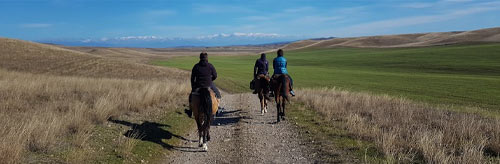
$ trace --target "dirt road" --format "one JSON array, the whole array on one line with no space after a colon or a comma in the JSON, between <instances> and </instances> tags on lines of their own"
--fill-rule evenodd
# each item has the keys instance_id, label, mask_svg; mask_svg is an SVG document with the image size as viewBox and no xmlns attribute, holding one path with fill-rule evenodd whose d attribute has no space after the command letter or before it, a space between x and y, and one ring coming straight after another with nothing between
<instances>
[{"instance_id":1,"label":"dirt road","mask_svg":"<svg viewBox=\"0 0 500 164\"><path fill-rule=\"evenodd\" d=\"M261 115L257 96L250 94L224 94L221 105L223 109L222 114L216 118L210 132L212 139L208 144L208 152L203 152L201 148L197 147L197 142L198 136L196 130L184 137L191 141L185 141L178 146L177 151L164 163L314 163L313 156L306 143L302 142L300 136L292 125L286 121L276 123L276 109L274 104L270 103L270 108L264 116Z\"/></svg>"}]
</instances>

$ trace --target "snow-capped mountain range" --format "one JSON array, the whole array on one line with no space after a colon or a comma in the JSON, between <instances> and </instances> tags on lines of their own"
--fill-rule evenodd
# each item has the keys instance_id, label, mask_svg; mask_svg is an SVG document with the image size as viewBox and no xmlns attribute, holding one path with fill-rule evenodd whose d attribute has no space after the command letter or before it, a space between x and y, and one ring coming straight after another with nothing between
<instances>
[{"instance_id":1,"label":"snow-capped mountain range","mask_svg":"<svg viewBox=\"0 0 500 164\"><path fill-rule=\"evenodd\" d=\"M281 35L273 33L237 33L228 34L224 33L202 36L181 38L183 37L172 37L150 36L128 36L109 38L105 37L101 38L69 39L65 39L43 40L39 42L71 46L87 46L110 47L136 47L159 48L186 46L221 46L244 45L252 45L274 43L295 41L298 40L305 39L305 37Z\"/></svg>"}]
</instances>

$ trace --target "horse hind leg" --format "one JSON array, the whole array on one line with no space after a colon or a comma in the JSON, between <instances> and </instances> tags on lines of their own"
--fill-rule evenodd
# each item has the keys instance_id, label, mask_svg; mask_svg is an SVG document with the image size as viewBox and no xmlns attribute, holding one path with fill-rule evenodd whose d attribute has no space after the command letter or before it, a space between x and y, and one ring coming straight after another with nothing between
<instances>
[{"instance_id":1,"label":"horse hind leg","mask_svg":"<svg viewBox=\"0 0 500 164\"><path fill-rule=\"evenodd\" d=\"M202 148L204 151L208 151L207 140L208 140L207 137L207 132L205 132L205 136L202 138L204 138L203 142L200 147L202 147Z\"/></svg>"},{"instance_id":2,"label":"horse hind leg","mask_svg":"<svg viewBox=\"0 0 500 164\"><path fill-rule=\"evenodd\" d=\"M209 118L211 119L207 125L206 130L205 134L206 132L206 142L210 141L211 140L210 133L210 126L213 118Z\"/></svg>"},{"instance_id":3,"label":"horse hind leg","mask_svg":"<svg viewBox=\"0 0 500 164\"><path fill-rule=\"evenodd\" d=\"M277 122L280 122L280 103L279 102L276 104L277 108Z\"/></svg>"},{"instance_id":4,"label":"horse hind leg","mask_svg":"<svg viewBox=\"0 0 500 164\"><path fill-rule=\"evenodd\" d=\"M261 114L262 115L264 115L265 111L264 113L265 107L265 100L264 99L260 99Z\"/></svg>"},{"instance_id":5,"label":"horse hind leg","mask_svg":"<svg viewBox=\"0 0 500 164\"><path fill-rule=\"evenodd\" d=\"M202 147L204 151L208 151L208 148L207 143L203 143L203 146Z\"/></svg>"},{"instance_id":6,"label":"horse hind leg","mask_svg":"<svg viewBox=\"0 0 500 164\"><path fill-rule=\"evenodd\" d=\"M269 100L265 100L267 101L264 101L265 105L264 109L264 113L267 113L267 110L269 107L267 104Z\"/></svg>"},{"instance_id":7,"label":"horse hind leg","mask_svg":"<svg viewBox=\"0 0 500 164\"><path fill-rule=\"evenodd\" d=\"M199 139L199 147L200 147L202 146L203 138L202 139L203 134L202 127L203 129L201 121L199 121L199 119L197 116L195 117L198 131Z\"/></svg>"},{"instance_id":8,"label":"horse hind leg","mask_svg":"<svg viewBox=\"0 0 500 164\"><path fill-rule=\"evenodd\" d=\"M202 147L204 151L208 151L208 148L207 143L210 139L209 134L209 128L205 128L203 139L204 137L204 140L202 146ZM209 124L208 126L210 126Z\"/></svg>"},{"instance_id":9,"label":"horse hind leg","mask_svg":"<svg viewBox=\"0 0 500 164\"><path fill-rule=\"evenodd\" d=\"M199 132L199 145L197 146L202 147L203 141L204 143L203 136L203 131L199 130L198 134Z\"/></svg>"},{"instance_id":10,"label":"horse hind leg","mask_svg":"<svg viewBox=\"0 0 500 164\"><path fill-rule=\"evenodd\" d=\"M285 115L286 103L283 103L282 106L282 119L285 120Z\"/></svg>"},{"instance_id":11,"label":"horse hind leg","mask_svg":"<svg viewBox=\"0 0 500 164\"><path fill-rule=\"evenodd\" d=\"M267 100L264 100L264 113L265 113L269 112L267 111L268 107Z\"/></svg>"}]
</instances>

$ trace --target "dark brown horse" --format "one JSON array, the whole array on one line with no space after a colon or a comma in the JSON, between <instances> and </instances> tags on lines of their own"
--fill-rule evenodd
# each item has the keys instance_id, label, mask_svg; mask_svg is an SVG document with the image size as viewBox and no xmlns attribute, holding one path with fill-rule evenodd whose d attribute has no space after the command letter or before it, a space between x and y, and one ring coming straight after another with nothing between
<instances>
[{"instance_id":1,"label":"dark brown horse","mask_svg":"<svg viewBox=\"0 0 500 164\"><path fill-rule=\"evenodd\" d=\"M285 116L286 103L289 102L290 92L290 81L288 75L284 74L280 74L282 75L274 75L273 78L272 82L273 88L272 86L275 96L275 98L277 110L277 122L280 122L280 118L284 120Z\"/></svg>"},{"instance_id":2,"label":"dark brown horse","mask_svg":"<svg viewBox=\"0 0 500 164\"><path fill-rule=\"evenodd\" d=\"M207 143L210 139L210 132L209 134L210 127L218 108L219 100L215 96L214 92L207 88L199 88L198 91L192 94L192 99L190 104L190 108L195 118L197 125L199 136L199 147L203 147L206 152L208 150Z\"/></svg>"},{"instance_id":3,"label":"dark brown horse","mask_svg":"<svg viewBox=\"0 0 500 164\"><path fill-rule=\"evenodd\" d=\"M261 109L261 114L267 113L267 107L268 109L267 101L270 100L268 101L272 100L269 98L268 92L269 94L270 77L262 74L260 75L258 75L255 81L255 89L258 95L260 101Z\"/></svg>"}]
</instances>

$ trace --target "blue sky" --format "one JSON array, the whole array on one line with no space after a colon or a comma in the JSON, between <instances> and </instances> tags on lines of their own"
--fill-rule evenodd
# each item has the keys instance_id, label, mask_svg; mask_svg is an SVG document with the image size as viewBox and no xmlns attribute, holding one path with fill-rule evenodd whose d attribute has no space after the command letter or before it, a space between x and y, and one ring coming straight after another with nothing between
<instances>
[{"instance_id":1,"label":"blue sky","mask_svg":"<svg viewBox=\"0 0 500 164\"><path fill-rule=\"evenodd\" d=\"M313 37L326 37L330 36L345 37L388 34L451 31L469 30L500 26L500 1L486 0L424 0L420 1L404 0L272 0L235 0L231 1L213 0L198 1L184 0L175 1L161 0L0 0L0 36L28 40L66 39L83 38L109 38L129 36L191 37L206 36L221 33L253 33L274 34L286 36Z\"/></svg>"}]
</instances>

